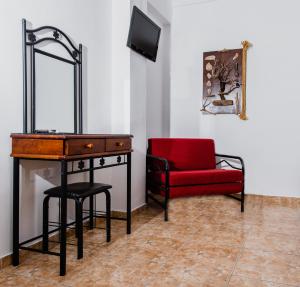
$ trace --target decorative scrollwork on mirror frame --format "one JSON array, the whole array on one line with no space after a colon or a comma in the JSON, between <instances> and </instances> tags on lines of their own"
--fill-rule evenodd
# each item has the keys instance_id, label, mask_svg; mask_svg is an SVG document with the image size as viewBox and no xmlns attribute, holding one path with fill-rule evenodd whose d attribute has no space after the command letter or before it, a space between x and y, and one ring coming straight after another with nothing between
<instances>
[{"instance_id":1,"label":"decorative scrollwork on mirror frame","mask_svg":"<svg viewBox=\"0 0 300 287\"><path fill-rule=\"evenodd\" d=\"M77 49L75 46L67 35L61 30L55 27L51 26L41 26L41 27L34 29L26 29L27 38L26 41L26 45L30 46L34 46L46 41L50 41L55 42L62 46L66 49L69 54L78 64L81 63L80 55L82 52L79 45ZM45 35L38 36L39 33L47 33L45 37Z\"/></svg>"},{"instance_id":2,"label":"decorative scrollwork on mirror frame","mask_svg":"<svg viewBox=\"0 0 300 287\"><path fill-rule=\"evenodd\" d=\"M83 63L82 54L82 44L78 44L78 48L68 36L67 34L57 27L47 25L32 29L28 29L26 20L22 18L23 52L23 132L28 133L28 101L27 96L28 90L27 86L29 82L30 88L30 133L34 132L35 119L34 118L35 99L34 90L34 81L27 79L33 76L33 55L36 48L50 42L55 43L63 47L74 63L78 67L76 70L76 76L78 83L73 84L79 89L76 91L78 103L78 131L76 127L75 133L82 133L83 126L82 123L82 61ZM30 59L29 64L27 58L27 48L30 47L29 59ZM77 108L74 116L77 120ZM31 67L28 74L28 63Z\"/></svg>"}]
</instances>

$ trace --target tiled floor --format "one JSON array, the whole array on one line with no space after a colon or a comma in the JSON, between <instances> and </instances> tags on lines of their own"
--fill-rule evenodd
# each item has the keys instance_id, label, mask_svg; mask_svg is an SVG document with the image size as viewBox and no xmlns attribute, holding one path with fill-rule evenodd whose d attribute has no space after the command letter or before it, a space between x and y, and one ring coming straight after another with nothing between
<instances>
[{"instance_id":1,"label":"tiled floor","mask_svg":"<svg viewBox=\"0 0 300 287\"><path fill-rule=\"evenodd\" d=\"M84 259L76 261L76 249L73 245L68 245L68 256L67 275L63 277L58 276L58 257L32 253L25 256L18 268L8 267L0 272L0 286L148 286L152 286L243 287L287 287L300 286L300 205L259 197L251 196L247 197L245 213L241 215L238 201L222 197L204 197L184 198L172 200L170 206L170 222L164 222L161 210L151 206L134 217L133 232L130 236L125 235L125 222L113 222L112 239L110 244L105 243L104 230L85 231L85 241Z\"/></svg>"}]
</instances>

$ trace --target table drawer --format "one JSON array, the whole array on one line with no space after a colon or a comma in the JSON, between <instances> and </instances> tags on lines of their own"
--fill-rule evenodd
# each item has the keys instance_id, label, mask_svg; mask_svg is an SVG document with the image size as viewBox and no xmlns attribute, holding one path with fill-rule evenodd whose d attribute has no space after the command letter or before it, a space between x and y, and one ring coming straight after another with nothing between
<instances>
[{"instance_id":1,"label":"table drawer","mask_svg":"<svg viewBox=\"0 0 300 287\"><path fill-rule=\"evenodd\" d=\"M105 152L105 139L73 139L69 140L66 140L65 145L65 155L73 155L88 154Z\"/></svg>"},{"instance_id":2,"label":"table drawer","mask_svg":"<svg viewBox=\"0 0 300 287\"><path fill-rule=\"evenodd\" d=\"M49 155L53 156L57 155L58 156L63 155L63 141L61 140L55 140L33 139L15 139L15 137L12 141L12 154L13 156L32 155Z\"/></svg>"},{"instance_id":3,"label":"table drawer","mask_svg":"<svg viewBox=\"0 0 300 287\"><path fill-rule=\"evenodd\" d=\"M106 152L116 151L120 151L125 150L123 151L131 150L131 138L115 138L113 139L106 139Z\"/></svg>"}]
</instances>

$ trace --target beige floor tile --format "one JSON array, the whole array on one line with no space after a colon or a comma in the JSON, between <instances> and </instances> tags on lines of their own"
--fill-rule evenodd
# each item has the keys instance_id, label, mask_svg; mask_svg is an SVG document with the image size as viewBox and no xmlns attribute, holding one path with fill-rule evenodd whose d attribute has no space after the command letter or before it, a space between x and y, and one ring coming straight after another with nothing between
<instances>
[{"instance_id":1,"label":"beige floor tile","mask_svg":"<svg viewBox=\"0 0 300 287\"><path fill-rule=\"evenodd\" d=\"M4 277L1 276L1 273L0 275L0 286L7 287L22 286L43 287L55 287L60 286L64 287L64 286L58 283L52 282L48 280L46 279L48 278L42 279L32 278L21 275L17 275L13 274L9 275L8 274Z\"/></svg>"},{"instance_id":2,"label":"beige floor tile","mask_svg":"<svg viewBox=\"0 0 300 287\"><path fill-rule=\"evenodd\" d=\"M242 253L237 263L236 267L234 271L234 275L239 275L255 279L274 282L283 284L287 284L299 286L300 280L300 256L286 254L281 252L266 252L262 251L245 249Z\"/></svg>"},{"instance_id":3,"label":"beige floor tile","mask_svg":"<svg viewBox=\"0 0 300 287\"><path fill-rule=\"evenodd\" d=\"M249 230L248 234L246 236L244 247L248 249L264 251L277 252L283 252L287 254L300 255L300 238L292 236L287 234L277 233L270 233L258 230L254 228Z\"/></svg>"},{"instance_id":4,"label":"beige floor tile","mask_svg":"<svg viewBox=\"0 0 300 287\"><path fill-rule=\"evenodd\" d=\"M192 259L196 264L201 265L208 268L224 270L232 270L235 264L239 253L240 253L240 249L236 247L227 246L209 243L202 243L190 242L192 243L187 243L180 248L178 252L178 257Z\"/></svg>"},{"instance_id":5,"label":"beige floor tile","mask_svg":"<svg viewBox=\"0 0 300 287\"><path fill-rule=\"evenodd\" d=\"M265 281L253 279L245 277L237 276L232 276L229 283L228 287L291 287L291 285L279 284L272 282Z\"/></svg>"},{"instance_id":6,"label":"beige floor tile","mask_svg":"<svg viewBox=\"0 0 300 287\"><path fill-rule=\"evenodd\" d=\"M298 223L294 222L290 223L284 221L282 222L275 222L273 221L269 223L266 222L262 223L258 223L252 224L254 223L245 222L246 226L255 234L264 233L273 233L284 234L298 240L300 240L300 219Z\"/></svg>"},{"instance_id":7,"label":"beige floor tile","mask_svg":"<svg viewBox=\"0 0 300 287\"><path fill-rule=\"evenodd\" d=\"M63 277L58 276L59 266L59 257L26 252L22 257L21 264L17 268L10 266L0 271L0 286L80 286L106 287L110 286L177 287L219 287L232 286L277 287L300 286L300 246L300 215L298 205L289 200L281 200L274 198L266 200L258 196L247 196L245 213L241 213L239 202L223 196L175 198L170 203L170 222L164 222L162 210L152 205L133 215L132 235L126 235L126 223L122 221L112 221L112 241L106 244L105 229L84 230L84 257L81 261L76 258L76 246L68 245L67 262L67 274ZM69 238L69 242L76 243L74 236ZM104 220L98 225L104 227ZM52 250L59 250L57 245Z\"/></svg>"},{"instance_id":8,"label":"beige floor tile","mask_svg":"<svg viewBox=\"0 0 300 287\"><path fill-rule=\"evenodd\" d=\"M211 287L218 286L223 287L227 286L227 279L230 273L226 270L217 269L217 270L213 269L209 269L205 267L200 263L191 265L187 264L182 259L182 264L178 264L173 267L169 269L168 274L170 274L170 277L175 279L181 283L177 286L200 286Z\"/></svg>"}]
</instances>

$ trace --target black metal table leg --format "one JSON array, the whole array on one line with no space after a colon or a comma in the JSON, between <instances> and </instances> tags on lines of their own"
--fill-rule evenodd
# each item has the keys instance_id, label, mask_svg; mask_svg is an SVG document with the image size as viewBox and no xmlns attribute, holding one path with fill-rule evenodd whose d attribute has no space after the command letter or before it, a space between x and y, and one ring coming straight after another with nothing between
<instances>
[{"instance_id":1,"label":"black metal table leg","mask_svg":"<svg viewBox=\"0 0 300 287\"><path fill-rule=\"evenodd\" d=\"M66 274L66 237L67 217L67 195L66 197L67 191L67 161L63 160L61 162L61 188L62 192L61 199L61 206L60 204L61 213L60 211L61 216L60 220L61 224L61 228L60 253L60 275L63 276Z\"/></svg>"},{"instance_id":2,"label":"black metal table leg","mask_svg":"<svg viewBox=\"0 0 300 287\"><path fill-rule=\"evenodd\" d=\"M19 265L19 176L19 158L13 158L13 265L15 266Z\"/></svg>"},{"instance_id":3,"label":"black metal table leg","mask_svg":"<svg viewBox=\"0 0 300 287\"><path fill-rule=\"evenodd\" d=\"M127 156L127 219L127 234L131 234L131 153L128 153Z\"/></svg>"},{"instance_id":4,"label":"black metal table leg","mask_svg":"<svg viewBox=\"0 0 300 287\"><path fill-rule=\"evenodd\" d=\"M93 229L94 227L93 220L94 222L94 196L90 196L89 199L89 229ZM89 168L90 166L89 179L90 183L93 184L94 182L94 169L93 171L94 165L94 159L92 158L90 159L89 160Z\"/></svg>"},{"instance_id":5,"label":"black metal table leg","mask_svg":"<svg viewBox=\"0 0 300 287\"><path fill-rule=\"evenodd\" d=\"M43 241L42 243L43 251L48 251L49 249L49 227L49 205L50 197L49 195L45 197L43 203Z\"/></svg>"}]
</instances>

